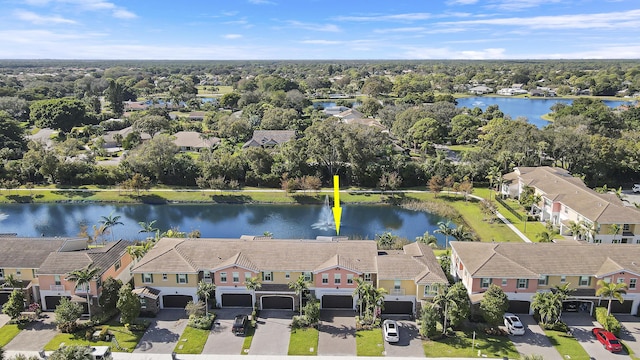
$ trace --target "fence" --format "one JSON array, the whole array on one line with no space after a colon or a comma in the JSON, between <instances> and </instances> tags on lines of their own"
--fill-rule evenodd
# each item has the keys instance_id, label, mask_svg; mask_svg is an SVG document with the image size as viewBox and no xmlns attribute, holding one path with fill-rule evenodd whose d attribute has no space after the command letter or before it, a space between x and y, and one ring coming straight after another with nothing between
<instances>
[{"instance_id":1,"label":"fence","mask_svg":"<svg viewBox=\"0 0 640 360\"><path fill-rule=\"evenodd\" d=\"M502 199L498 196L497 197L496 195L495 200L502 205L517 218L522 221L526 221L526 215L523 215L519 213L509 205Z\"/></svg>"}]
</instances>

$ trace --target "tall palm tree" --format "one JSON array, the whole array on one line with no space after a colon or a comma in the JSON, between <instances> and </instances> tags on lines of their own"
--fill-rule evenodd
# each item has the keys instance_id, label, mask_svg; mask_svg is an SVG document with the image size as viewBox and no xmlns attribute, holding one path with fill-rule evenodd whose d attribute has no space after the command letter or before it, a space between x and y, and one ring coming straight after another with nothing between
<instances>
[{"instance_id":1,"label":"tall palm tree","mask_svg":"<svg viewBox=\"0 0 640 360\"><path fill-rule=\"evenodd\" d=\"M355 279L356 287L353 294L357 297L358 301L359 313L359 317L362 318L362 317L363 308L365 304L365 296L368 284L362 277L358 277Z\"/></svg>"},{"instance_id":2,"label":"tall palm tree","mask_svg":"<svg viewBox=\"0 0 640 360\"><path fill-rule=\"evenodd\" d=\"M156 233L159 229L155 227L155 224L157 220L153 220L153 221L147 223L143 221L137 223L141 226L141 228L138 233ZM151 237L147 237L148 240Z\"/></svg>"},{"instance_id":3,"label":"tall palm tree","mask_svg":"<svg viewBox=\"0 0 640 360\"><path fill-rule=\"evenodd\" d=\"M102 220L99 221L103 226L105 230L108 230L118 225L124 225L123 223L118 220L122 217L118 215L114 216L112 212L109 216L102 216ZM114 232L112 230L111 232L112 236L112 240L115 240Z\"/></svg>"},{"instance_id":4,"label":"tall palm tree","mask_svg":"<svg viewBox=\"0 0 640 360\"><path fill-rule=\"evenodd\" d=\"M216 285L212 283L208 283L203 280L200 280L197 288L196 293L199 298L203 298L205 301L205 308L206 314L208 317L208 309L209 311L208 301L216 287Z\"/></svg>"},{"instance_id":5,"label":"tall palm tree","mask_svg":"<svg viewBox=\"0 0 640 360\"><path fill-rule=\"evenodd\" d=\"M550 292L538 292L534 295L531 306L533 310L537 311L543 324L552 324L557 322L560 316L562 307L562 297L556 293Z\"/></svg>"},{"instance_id":6,"label":"tall palm tree","mask_svg":"<svg viewBox=\"0 0 640 360\"><path fill-rule=\"evenodd\" d=\"M537 234L537 238L539 242L544 243L552 242L553 238L553 234L548 231L543 231Z\"/></svg>"},{"instance_id":7,"label":"tall palm tree","mask_svg":"<svg viewBox=\"0 0 640 360\"><path fill-rule=\"evenodd\" d=\"M251 291L252 295L252 310L255 310L255 291L260 288L261 288L262 284L262 280L257 277L252 277L250 278L245 280L245 285L248 290Z\"/></svg>"},{"instance_id":8,"label":"tall palm tree","mask_svg":"<svg viewBox=\"0 0 640 360\"><path fill-rule=\"evenodd\" d=\"M491 191L494 190L494 184L496 184L498 180L498 179L502 177L502 174L500 169L498 166L494 166L489 169L486 177L489 181L490 189L490 200L491 198Z\"/></svg>"},{"instance_id":9,"label":"tall palm tree","mask_svg":"<svg viewBox=\"0 0 640 360\"><path fill-rule=\"evenodd\" d=\"M457 306L455 297L453 297L453 293L449 294L446 287L442 286L439 286L437 292L432 301L433 306L441 311L443 315L443 335L446 331L447 327L447 320L449 309L449 307L453 307Z\"/></svg>"},{"instance_id":10,"label":"tall palm tree","mask_svg":"<svg viewBox=\"0 0 640 360\"><path fill-rule=\"evenodd\" d=\"M425 244L432 248L437 248L438 246L437 242L437 238L433 235L430 234L429 231L427 231L421 236L416 237L416 242Z\"/></svg>"},{"instance_id":11,"label":"tall palm tree","mask_svg":"<svg viewBox=\"0 0 640 360\"><path fill-rule=\"evenodd\" d=\"M76 282L75 290L82 286L86 285L86 295L88 314L91 319L90 288L91 282L97 278L100 273L100 269L92 266L92 264L90 264L84 268L75 270L69 273L65 280L72 281Z\"/></svg>"},{"instance_id":12,"label":"tall palm tree","mask_svg":"<svg viewBox=\"0 0 640 360\"><path fill-rule=\"evenodd\" d=\"M5 277L5 281L2 285L2 287L17 289L22 289L23 284L22 281L18 280L13 274L9 274Z\"/></svg>"},{"instance_id":13,"label":"tall palm tree","mask_svg":"<svg viewBox=\"0 0 640 360\"><path fill-rule=\"evenodd\" d=\"M613 235L612 242L615 242L616 238L616 236L620 233L621 229L620 225L618 224L612 224L610 227L610 234L612 234Z\"/></svg>"},{"instance_id":14,"label":"tall palm tree","mask_svg":"<svg viewBox=\"0 0 640 360\"><path fill-rule=\"evenodd\" d=\"M572 233L574 240L578 240L577 239L581 234L583 230L583 226L582 226L581 222L577 222L571 221L569 223L569 231Z\"/></svg>"},{"instance_id":15,"label":"tall palm tree","mask_svg":"<svg viewBox=\"0 0 640 360\"><path fill-rule=\"evenodd\" d=\"M302 274L295 280L290 282L288 285L290 289L294 290L295 294L299 296L299 306L300 316L302 316L302 308L303 310L302 300L304 292L309 288L309 284L305 279L304 275Z\"/></svg>"},{"instance_id":16,"label":"tall palm tree","mask_svg":"<svg viewBox=\"0 0 640 360\"><path fill-rule=\"evenodd\" d=\"M388 292L383 288L374 288L372 285L372 290L370 294L371 304L373 308L373 322L375 323L378 313L380 313L384 307L384 297Z\"/></svg>"},{"instance_id":17,"label":"tall palm tree","mask_svg":"<svg viewBox=\"0 0 640 360\"><path fill-rule=\"evenodd\" d=\"M453 235L453 228L451 222L449 221L445 222L441 221L437 223L438 227L439 228L433 232L435 233L439 233L445 236L445 249L449 248L448 247L448 237Z\"/></svg>"},{"instance_id":18,"label":"tall palm tree","mask_svg":"<svg viewBox=\"0 0 640 360\"><path fill-rule=\"evenodd\" d=\"M461 225L452 230L451 235L456 241L474 241L475 239L473 233L467 230L464 225Z\"/></svg>"},{"instance_id":19,"label":"tall palm tree","mask_svg":"<svg viewBox=\"0 0 640 360\"><path fill-rule=\"evenodd\" d=\"M606 282L602 280L598 280L597 284L599 288L596 291L596 296L600 296L608 298L607 316L611 314L611 304L613 298L617 299L621 303L625 302L623 296L625 294L628 287L626 283L618 283Z\"/></svg>"}]
</instances>

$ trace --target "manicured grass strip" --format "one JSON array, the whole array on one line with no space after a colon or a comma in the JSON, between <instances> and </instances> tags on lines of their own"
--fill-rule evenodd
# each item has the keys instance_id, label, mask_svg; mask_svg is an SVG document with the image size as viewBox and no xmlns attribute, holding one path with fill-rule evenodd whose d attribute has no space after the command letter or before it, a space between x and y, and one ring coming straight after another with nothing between
<instances>
[{"instance_id":1,"label":"manicured grass strip","mask_svg":"<svg viewBox=\"0 0 640 360\"><path fill-rule=\"evenodd\" d=\"M319 333L316 328L306 328L293 330L291 332L289 344L288 355L317 355L318 341Z\"/></svg>"},{"instance_id":2,"label":"manicured grass strip","mask_svg":"<svg viewBox=\"0 0 640 360\"><path fill-rule=\"evenodd\" d=\"M475 346L473 347L473 330L466 330L464 331L456 331L455 336L451 336L436 340L428 340L423 342L423 346L426 357L463 357L470 358L477 357L479 351L484 355L490 358L501 358L505 356L512 358L519 358L519 354L512 343L507 336L496 336L488 335L481 331L476 331Z\"/></svg>"},{"instance_id":3,"label":"manicured grass strip","mask_svg":"<svg viewBox=\"0 0 640 360\"><path fill-rule=\"evenodd\" d=\"M361 330L356 332L356 342L357 356L383 356L384 349L383 337L381 328L377 328L370 330Z\"/></svg>"},{"instance_id":4,"label":"manicured grass strip","mask_svg":"<svg viewBox=\"0 0 640 360\"><path fill-rule=\"evenodd\" d=\"M85 339L85 329L71 334L61 333L55 336L49 343L45 345L44 350L53 351L59 348L62 343L66 345L93 346L112 346L112 351L119 352L132 352L144 334L144 331L129 331L122 325L109 325L109 330L116 338L119 345L123 350L115 348L112 342L100 341L90 341Z\"/></svg>"},{"instance_id":5,"label":"manicured grass strip","mask_svg":"<svg viewBox=\"0 0 640 360\"><path fill-rule=\"evenodd\" d=\"M549 339L552 345L553 345L563 358L575 360L588 360L591 358L588 354L576 339L572 336L568 335L564 332L560 332L552 330L544 330L546 335Z\"/></svg>"},{"instance_id":6,"label":"manicured grass strip","mask_svg":"<svg viewBox=\"0 0 640 360\"><path fill-rule=\"evenodd\" d=\"M487 217L481 211L477 200L470 199L469 201L459 200L447 200L448 202L460 213L464 220L474 231L481 241L492 242L490 241L501 242L522 242L522 240L505 224L498 220L497 220L492 223L484 220Z\"/></svg>"},{"instance_id":7,"label":"manicured grass strip","mask_svg":"<svg viewBox=\"0 0 640 360\"><path fill-rule=\"evenodd\" d=\"M241 355L248 355L249 353L252 341L255 331L255 327L251 326L247 329L244 340L243 345L241 352Z\"/></svg>"},{"instance_id":8,"label":"manicured grass strip","mask_svg":"<svg viewBox=\"0 0 640 360\"><path fill-rule=\"evenodd\" d=\"M20 333L21 330L17 324L7 324L0 328L0 347L4 347L6 345L16 336Z\"/></svg>"},{"instance_id":9,"label":"manicured grass strip","mask_svg":"<svg viewBox=\"0 0 640 360\"><path fill-rule=\"evenodd\" d=\"M201 354L204 347L208 338L210 331L206 330L199 329L187 326L183 332L174 350L177 354Z\"/></svg>"}]
</instances>

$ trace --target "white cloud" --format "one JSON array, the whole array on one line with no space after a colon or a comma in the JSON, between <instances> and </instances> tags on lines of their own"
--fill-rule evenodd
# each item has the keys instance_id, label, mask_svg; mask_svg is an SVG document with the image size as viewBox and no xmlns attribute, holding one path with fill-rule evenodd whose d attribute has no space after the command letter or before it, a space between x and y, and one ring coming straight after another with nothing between
<instances>
[{"instance_id":1,"label":"white cloud","mask_svg":"<svg viewBox=\"0 0 640 360\"><path fill-rule=\"evenodd\" d=\"M226 34L222 36L222 37L226 39L236 39L244 37L240 34Z\"/></svg>"},{"instance_id":2,"label":"white cloud","mask_svg":"<svg viewBox=\"0 0 640 360\"><path fill-rule=\"evenodd\" d=\"M340 28L336 25L332 24L322 24L306 23L294 20L286 21L287 25L288 24L292 27L306 30L324 32L341 32Z\"/></svg>"},{"instance_id":3,"label":"white cloud","mask_svg":"<svg viewBox=\"0 0 640 360\"><path fill-rule=\"evenodd\" d=\"M14 15L17 19L39 25L62 24L75 24L76 21L69 19L67 19L57 15L48 16L37 14L33 12L21 10L14 11Z\"/></svg>"},{"instance_id":4,"label":"white cloud","mask_svg":"<svg viewBox=\"0 0 640 360\"><path fill-rule=\"evenodd\" d=\"M427 28L421 27L405 27L401 28L397 28L377 29L373 30L374 33L384 34L389 33L404 33L409 32L413 33L418 32L423 32L428 29Z\"/></svg>"},{"instance_id":5,"label":"white cloud","mask_svg":"<svg viewBox=\"0 0 640 360\"><path fill-rule=\"evenodd\" d=\"M264 5L262 4L271 5L276 5L276 3L272 1L266 0L248 0L249 3L259 5Z\"/></svg>"},{"instance_id":6,"label":"white cloud","mask_svg":"<svg viewBox=\"0 0 640 360\"><path fill-rule=\"evenodd\" d=\"M324 45L336 45L345 43L342 41L327 40L318 39L316 40L304 40L299 42L305 44Z\"/></svg>"},{"instance_id":7,"label":"white cloud","mask_svg":"<svg viewBox=\"0 0 640 360\"><path fill-rule=\"evenodd\" d=\"M117 9L112 12L112 15L117 18L124 19L130 19L137 18L137 16L136 14L125 9Z\"/></svg>"},{"instance_id":8,"label":"white cloud","mask_svg":"<svg viewBox=\"0 0 640 360\"><path fill-rule=\"evenodd\" d=\"M23 0L25 5L40 6L45 6L47 5L51 6L56 5L56 8L64 8L73 10L88 11L109 11L113 17L123 19L129 19L136 18L137 15L123 7L117 5L111 2L100 0Z\"/></svg>"},{"instance_id":9,"label":"white cloud","mask_svg":"<svg viewBox=\"0 0 640 360\"><path fill-rule=\"evenodd\" d=\"M365 22L403 22L412 21L425 20L433 18L433 15L429 13L404 13L406 14L384 15L358 16L338 16L333 19L340 21Z\"/></svg>"},{"instance_id":10,"label":"white cloud","mask_svg":"<svg viewBox=\"0 0 640 360\"><path fill-rule=\"evenodd\" d=\"M493 8L505 11L519 11L535 7L540 7L552 3L559 3L564 0L501 0L497 4L489 5L488 4L487 8Z\"/></svg>"},{"instance_id":11,"label":"white cloud","mask_svg":"<svg viewBox=\"0 0 640 360\"><path fill-rule=\"evenodd\" d=\"M410 59L461 59L472 60L495 59L505 59L505 49L499 48L489 48L481 50L455 50L445 47L443 48L411 48L405 51L405 58Z\"/></svg>"},{"instance_id":12,"label":"white cloud","mask_svg":"<svg viewBox=\"0 0 640 360\"><path fill-rule=\"evenodd\" d=\"M477 3L479 1L477 0L450 0L445 3L448 5L453 5L451 6L460 5L472 5Z\"/></svg>"}]
</instances>

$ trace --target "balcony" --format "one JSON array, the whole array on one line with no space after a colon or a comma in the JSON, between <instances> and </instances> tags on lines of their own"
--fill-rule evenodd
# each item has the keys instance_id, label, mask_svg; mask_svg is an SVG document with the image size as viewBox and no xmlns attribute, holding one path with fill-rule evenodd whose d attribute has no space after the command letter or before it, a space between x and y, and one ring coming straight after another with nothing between
<instances>
[{"instance_id":1,"label":"balcony","mask_svg":"<svg viewBox=\"0 0 640 360\"><path fill-rule=\"evenodd\" d=\"M390 290L389 295L400 296L406 295L405 294L405 289L395 289L395 288Z\"/></svg>"},{"instance_id":2,"label":"balcony","mask_svg":"<svg viewBox=\"0 0 640 360\"><path fill-rule=\"evenodd\" d=\"M206 278L206 277L201 280L205 282L203 283L212 284L212 278L208 277L210 278Z\"/></svg>"},{"instance_id":3,"label":"balcony","mask_svg":"<svg viewBox=\"0 0 640 360\"><path fill-rule=\"evenodd\" d=\"M65 286L63 285L50 285L50 290L53 291L65 291Z\"/></svg>"}]
</instances>

